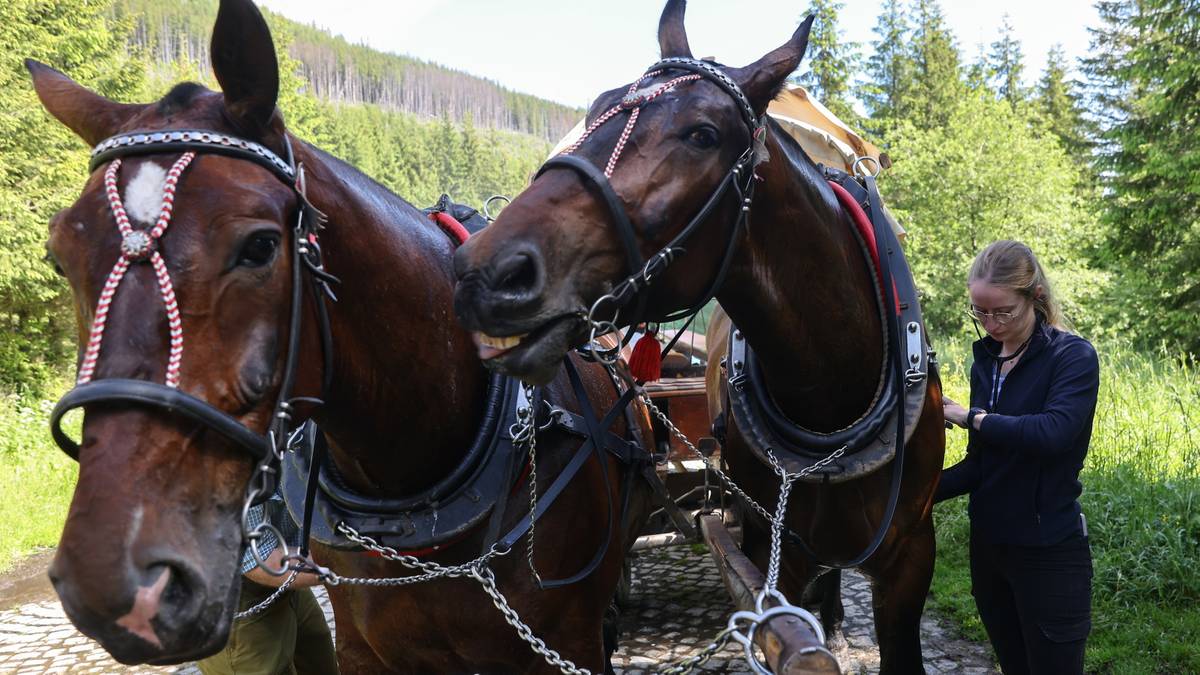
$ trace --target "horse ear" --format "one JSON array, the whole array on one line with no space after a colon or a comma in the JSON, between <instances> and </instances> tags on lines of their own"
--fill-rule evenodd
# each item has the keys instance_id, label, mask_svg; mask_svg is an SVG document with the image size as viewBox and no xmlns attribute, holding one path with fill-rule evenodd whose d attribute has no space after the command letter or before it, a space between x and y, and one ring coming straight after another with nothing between
<instances>
[{"instance_id":1,"label":"horse ear","mask_svg":"<svg viewBox=\"0 0 1200 675\"><path fill-rule=\"evenodd\" d=\"M278 63L269 29L261 13L251 0L221 0L211 42L212 67L224 93L225 105L234 122L248 131L260 132L267 129L275 110L279 87Z\"/></svg>"},{"instance_id":2,"label":"horse ear","mask_svg":"<svg viewBox=\"0 0 1200 675\"><path fill-rule=\"evenodd\" d=\"M91 146L115 134L131 118L145 106L118 103L93 92L52 67L31 59L25 59L25 65L31 75L35 91L48 112Z\"/></svg>"},{"instance_id":3,"label":"horse ear","mask_svg":"<svg viewBox=\"0 0 1200 675\"><path fill-rule=\"evenodd\" d=\"M800 25L789 40L785 44L769 53L754 63L744 67L731 69L729 74L739 85L759 115L764 113L768 104L777 94L789 75L794 72L799 65L806 51L811 27L816 15L809 15Z\"/></svg>"},{"instance_id":4,"label":"horse ear","mask_svg":"<svg viewBox=\"0 0 1200 675\"><path fill-rule=\"evenodd\" d=\"M660 19L658 31L658 36L662 58L680 57L693 58L686 34L684 23L684 16L686 8L686 0L668 0Z\"/></svg>"}]
</instances>

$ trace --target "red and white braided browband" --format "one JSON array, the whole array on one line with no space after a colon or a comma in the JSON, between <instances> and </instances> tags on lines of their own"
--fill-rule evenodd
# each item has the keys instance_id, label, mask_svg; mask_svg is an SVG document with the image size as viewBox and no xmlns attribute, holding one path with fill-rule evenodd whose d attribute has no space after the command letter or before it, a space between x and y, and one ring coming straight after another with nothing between
<instances>
[{"instance_id":1,"label":"red and white braided browband","mask_svg":"<svg viewBox=\"0 0 1200 675\"><path fill-rule=\"evenodd\" d=\"M122 160L118 158L111 162L105 174L105 187L108 200L122 239L119 258L115 264L99 297L86 351L78 373L77 384L86 384L92 379L99 356L108 312L119 284L132 263L149 260L154 269L164 304L170 332L170 347L165 382L167 387L178 388L183 346L183 334L180 313L169 273L162 257L155 247L155 242L163 235L171 220L176 187L181 174L194 157L194 152L187 152L176 161L168 173L164 184L162 206L156 224L149 230L135 230L131 224L120 197L117 184L117 177Z\"/></svg>"},{"instance_id":2,"label":"red and white braided browband","mask_svg":"<svg viewBox=\"0 0 1200 675\"><path fill-rule=\"evenodd\" d=\"M636 123L640 112L640 107L684 82L701 79L701 75L693 74L679 76L664 83L652 92L639 96L635 96L638 86L644 81L661 73L661 69L647 73L633 83L620 103L597 117L574 143L561 152L565 155L572 153L599 127L621 111L631 110L630 116L617 142L604 170L605 177L611 179L615 166Z\"/></svg>"}]
</instances>

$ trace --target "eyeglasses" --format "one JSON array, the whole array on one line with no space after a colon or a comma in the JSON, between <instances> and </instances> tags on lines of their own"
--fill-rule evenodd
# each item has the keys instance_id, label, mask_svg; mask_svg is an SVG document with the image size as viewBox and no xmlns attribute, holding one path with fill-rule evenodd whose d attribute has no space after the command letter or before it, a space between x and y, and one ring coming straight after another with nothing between
<instances>
[{"instance_id":1,"label":"eyeglasses","mask_svg":"<svg viewBox=\"0 0 1200 675\"><path fill-rule=\"evenodd\" d=\"M972 319L981 322L989 318L999 325L1005 325L1012 321L1017 316L1018 312L994 312L990 313L981 311L972 306L965 311Z\"/></svg>"}]
</instances>

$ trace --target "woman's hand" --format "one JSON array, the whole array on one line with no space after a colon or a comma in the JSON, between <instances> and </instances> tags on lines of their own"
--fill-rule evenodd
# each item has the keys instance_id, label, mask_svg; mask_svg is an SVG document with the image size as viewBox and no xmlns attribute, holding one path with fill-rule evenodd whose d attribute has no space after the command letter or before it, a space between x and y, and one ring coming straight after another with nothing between
<instances>
[{"instance_id":1,"label":"woman's hand","mask_svg":"<svg viewBox=\"0 0 1200 675\"><path fill-rule=\"evenodd\" d=\"M966 428L966 420L967 410L961 405L949 398L943 396L943 408L944 418L947 422L959 427Z\"/></svg>"}]
</instances>

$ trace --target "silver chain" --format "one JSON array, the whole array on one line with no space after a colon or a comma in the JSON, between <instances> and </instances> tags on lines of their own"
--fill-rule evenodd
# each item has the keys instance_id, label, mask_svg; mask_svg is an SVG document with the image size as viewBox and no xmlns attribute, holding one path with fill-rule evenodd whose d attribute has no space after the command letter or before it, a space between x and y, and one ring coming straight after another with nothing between
<instances>
[{"instance_id":1,"label":"silver chain","mask_svg":"<svg viewBox=\"0 0 1200 675\"><path fill-rule=\"evenodd\" d=\"M591 675L591 671L578 666L571 661L563 658L559 653L549 648L543 640L534 634L532 628L522 621L517 613L509 604L498 588L493 571L485 565L480 565L473 569L470 576L478 581L489 596L508 624L513 627L521 638L529 644L533 651L540 655L551 665L558 668L561 672L573 675Z\"/></svg>"},{"instance_id":2,"label":"silver chain","mask_svg":"<svg viewBox=\"0 0 1200 675\"><path fill-rule=\"evenodd\" d=\"M494 546L482 555L468 562L451 566L447 566L432 562L423 561L413 556L400 553L392 547L382 545L369 536L361 534L345 523L340 521L337 526L337 531L351 541L366 549L376 553L385 559L400 563L406 567L424 572L420 575L405 577L381 578L366 578L344 577L327 570L322 576L324 581L332 585L342 584L376 586L404 586L444 578L459 578L471 575L475 568L486 565L491 559L505 555L507 551Z\"/></svg>"},{"instance_id":3,"label":"silver chain","mask_svg":"<svg viewBox=\"0 0 1200 675\"><path fill-rule=\"evenodd\" d=\"M534 560L534 546L537 506L536 440L537 430L533 387L526 382L521 383L527 405L517 410L518 421L509 432L515 445L525 444L528 448L529 462L529 486L530 522L527 546L527 560L530 571L534 579L540 586L541 582Z\"/></svg>"},{"instance_id":4,"label":"silver chain","mask_svg":"<svg viewBox=\"0 0 1200 675\"><path fill-rule=\"evenodd\" d=\"M755 611L735 612L727 625L704 650L697 654L659 669L655 672L675 674L688 672L706 662L733 639L742 644L746 661L756 673L770 673L759 661L754 651L754 634L760 624L781 613L795 616L807 622L823 645L825 638L820 622L808 611L793 605L776 588L780 569L781 547L783 537L788 499L794 482L821 469L845 454L846 445L836 449L824 458L794 473L788 473L771 449L766 450L773 469L781 480L780 492L774 515L770 513L739 486L696 447L684 433L675 426L663 411L656 406L645 391L640 390L639 398L671 434L703 462L707 470L717 475L724 485L739 496L771 524L771 538L767 577L763 588L756 597ZM768 599L775 601L776 605L770 608L765 607ZM744 631L740 626L744 622L748 624Z\"/></svg>"},{"instance_id":5,"label":"silver chain","mask_svg":"<svg viewBox=\"0 0 1200 675\"><path fill-rule=\"evenodd\" d=\"M336 580L334 586L341 583L374 586L394 586L414 584L441 578L454 578L469 577L479 582L503 616L505 620L534 651L545 658L548 663L571 675L591 675L590 671L579 667L548 647L519 616L497 587L494 573L488 565L489 561L506 553L494 547L479 558L459 565L447 566L421 561L411 556L398 553L394 548L381 545L369 536L360 534L344 523L339 523L338 530L341 534L361 546L377 553L386 559L398 562L410 568L419 569L427 573L418 576L393 578L345 578L330 573Z\"/></svg>"},{"instance_id":6,"label":"silver chain","mask_svg":"<svg viewBox=\"0 0 1200 675\"><path fill-rule=\"evenodd\" d=\"M706 663L718 652L725 648L732 638L734 630L727 628L720 632L704 650L694 655L662 667L656 667L653 672L667 675L680 675L690 672Z\"/></svg>"},{"instance_id":7,"label":"silver chain","mask_svg":"<svg viewBox=\"0 0 1200 675\"><path fill-rule=\"evenodd\" d=\"M234 620L242 620L263 612L268 607L286 592L299 574L299 570L293 570L286 580L270 595L258 604L244 611L234 614Z\"/></svg>"}]
</instances>

